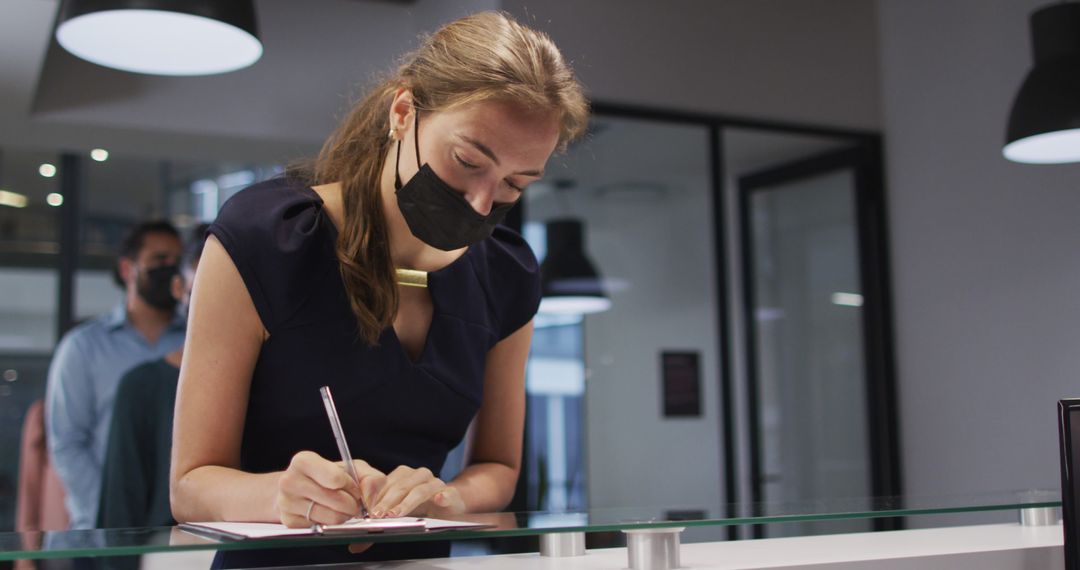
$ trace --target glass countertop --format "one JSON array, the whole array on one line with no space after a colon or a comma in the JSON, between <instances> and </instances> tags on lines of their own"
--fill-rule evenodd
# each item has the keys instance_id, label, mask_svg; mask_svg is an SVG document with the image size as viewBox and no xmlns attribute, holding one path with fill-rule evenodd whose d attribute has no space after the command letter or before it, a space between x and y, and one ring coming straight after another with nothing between
<instances>
[{"instance_id":1,"label":"glass countertop","mask_svg":"<svg viewBox=\"0 0 1080 570\"><path fill-rule=\"evenodd\" d=\"M1060 494L1057 490L992 493L935 497L897 497L843 498L801 502L728 505L709 507L694 506L599 508L576 512L530 512L463 515L452 519L485 524L487 528L406 534L295 537L239 541L221 541L205 538L174 527L0 533L0 560L117 556L197 550L224 550L342 544L362 542L385 542L470 539L537 535L565 532L598 532L673 527L713 526L917 516L1060 507Z\"/></svg>"}]
</instances>

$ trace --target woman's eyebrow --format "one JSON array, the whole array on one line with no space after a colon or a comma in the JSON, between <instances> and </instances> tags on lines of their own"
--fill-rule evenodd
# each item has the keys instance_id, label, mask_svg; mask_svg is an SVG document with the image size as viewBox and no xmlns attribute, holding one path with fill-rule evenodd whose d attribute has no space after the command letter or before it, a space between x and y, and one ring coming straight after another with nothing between
<instances>
[{"instance_id":1,"label":"woman's eyebrow","mask_svg":"<svg viewBox=\"0 0 1080 570\"><path fill-rule=\"evenodd\" d=\"M500 165L500 161L495 154L489 147L478 141L470 137L463 135L458 135L462 140L472 145L480 152L492 160L497 166ZM533 170L516 172L515 175L519 175L537 177L543 177L543 169L539 170Z\"/></svg>"}]
</instances>

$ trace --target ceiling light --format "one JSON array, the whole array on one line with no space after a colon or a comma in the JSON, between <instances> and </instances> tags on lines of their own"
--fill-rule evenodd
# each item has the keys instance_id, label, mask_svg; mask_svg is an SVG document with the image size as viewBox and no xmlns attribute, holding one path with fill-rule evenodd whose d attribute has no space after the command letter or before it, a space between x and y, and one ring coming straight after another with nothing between
<instances>
[{"instance_id":1,"label":"ceiling light","mask_svg":"<svg viewBox=\"0 0 1080 570\"><path fill-rule=\"evenodd\" d=\"M57 170L55 166L48 163L44 163L39 166L39 174L44 177L51 178L55 176Z\"/></svg>"},{"instance_id":2,"label":"ceiling light","mask_svg":"<svg viewBox=\"0 0 1080 570\"><path fill-rule=\"evenodd\" d=\"M103 66L136 73L178 76L209 75L230 72L250 66L260 58L263 50L257 32L253 0L65 0L62 4L56 32L57 41L68 51L80 58Z\"/></svg>"},{"instance_id":3,"label":"ceiling light","mask_svg":"<svg viewBox=\"0 0 1080 570\"><path fill-rule=\"evenodd\" d=\"M24 208L27 204L27 200L26 196L15 192L0 190L0 206L5 206L17 208Z\"/></svg>"},{"instance_id":4,"label":"ceiling light","mask_svg":"<svg viewBox=\"0 0 1080 570\"><path fill-rule=\"evenodd\" d=\"M46 200L47 204L54 207L58 207L62 205L64 200L62 194L56 193L51 193L47 195Z\"/></svg>"},{"instance_id":5,"label":"ceiling light","mask_svg":"<svg viewBox=\"0 0 1080 570\"><path fill-rule=\"evenodd\" d=\"M100 162L104 162L108 159L109 155L108 151L104 149L93 149L90 153L91 158L96 161Z\"/></svg>"},{"instance_id":6,"label":"ceiling light","mask_svg":"<svg viewBox=\"0 0 1080 570\"><path fill-rule=\"evenodd\" d=\"M568 315L584 315L607 311L611 308L612 304L610 300L604 297L588 296L543 296L539 306L539 312L545 314Z\"/></svg>"},{"instance_id":7,"label":"ceiling light","mask_svg":"<svg viewBox=\"0 0 1080 570\"><path fill-rule=\"evenodd\" d=\"M854 293L836 292L831 295L831 300L833 304L841 306L860 307L863 305L864 301L863 295Z\"/></svg>"},{"instance_id":8,"label":"ceiling light","mask_svg":"<svg viewBox=\"0 0 1080 570\"><path fill-rule=\"evenodd\" d=\"M551 314L590 314L609 310L612 304L606 293L600 276L595 267L585 254L582 221L574 219L553 220L546 224L546 255L541 267L542 289L541 312Z\"/></svg>"},{"instance_id":9,"label":"ceiling light","mask_svg":"<svg viewBox=\"0 0 1080 570\"><path fill-rule=\"evenodd\" d=\"M1003 153L1006 158L1017 162L1042 164L1080 162L1080 3L1064 3L1044 7L1032 13L1030 20L1034 66L1027 75L1013 103L1008 122L1006 140Z\"/></svg>"}]
</instances>

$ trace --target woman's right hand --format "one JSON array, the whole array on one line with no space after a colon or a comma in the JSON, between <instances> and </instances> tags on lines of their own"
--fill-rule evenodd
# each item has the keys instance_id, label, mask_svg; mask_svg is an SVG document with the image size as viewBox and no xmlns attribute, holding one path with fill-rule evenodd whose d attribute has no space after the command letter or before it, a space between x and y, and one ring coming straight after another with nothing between
<instances>
[{"instance_id":1,"label":"woman's right hand","mask_svg":"<svg viewBox=\"0 0 1080 570\"><path fill-rule=\"evenodd\" d=\"M276 505L282 525L293 528L305 528L315 524L341 524L360 513L360 498L375 497L386 476L363 461L354 461L361 487L351 478L340 462L332 462L311 451L302 451L294 455L288 467L279 478Z\"/></svg>"}]
</instances>

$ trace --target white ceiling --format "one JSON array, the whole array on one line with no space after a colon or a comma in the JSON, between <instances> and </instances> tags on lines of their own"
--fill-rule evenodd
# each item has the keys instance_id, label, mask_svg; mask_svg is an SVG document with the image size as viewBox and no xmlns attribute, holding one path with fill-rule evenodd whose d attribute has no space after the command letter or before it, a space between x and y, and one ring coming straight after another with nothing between
<instances>
[{"instance_id":1,"label":"white ceiling","mask_svg":"<svg viewBox=\"0 0 1080 570\"><path fill-rule=\"evenodd\" d=\"M0 145L28 148L81 150L98 146L133 155L210 160L284 162L313 153L363 86L417 43L418 34L464 14L485 9L502 9L551 34L573 64L591 96L600 100L797 121L810 124L873 129L879 123L878 110L875 2L868 0L682 0L677 10L654 0L418 0L409 3L372 0L255 0L265 56L251 68L219 76L191 78L154 77L113 71L73 58L51 40L58 0L3 0L0 14Z\"/></svg>"},{"instance_id":2,"label":"white ceiling","mask_svg":"<svg viewBox=\"0 0 1080 570\"><path fill-rule=\"evenodd\" d=\"M264 55L254 66L234 73L201 77L159 77L121 72L94 65L68 54L51 37L58 0L4 0L4 11L17 17L0 17L0 49L4 54L0 68L0 122L5 127L2 142L24 146L54 146L59 133L72 132L72 147L99 146L96 139L134 140L126 151L138 153L147 146L139 141L167 136L177 142L164 152L280 161L283 155L314 151L332 129L338 117L369 81L391 68L396 58L416 45L420 27L432 27L473 10L494 8L495 2L478 0L458 3L423 0L402 3L370 0L257 0L256 7ZM162 153L156 143L151 153Z\"/></svg>"}]
</instances>

